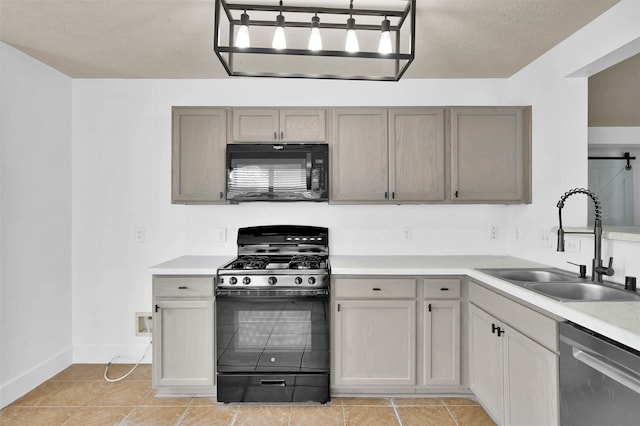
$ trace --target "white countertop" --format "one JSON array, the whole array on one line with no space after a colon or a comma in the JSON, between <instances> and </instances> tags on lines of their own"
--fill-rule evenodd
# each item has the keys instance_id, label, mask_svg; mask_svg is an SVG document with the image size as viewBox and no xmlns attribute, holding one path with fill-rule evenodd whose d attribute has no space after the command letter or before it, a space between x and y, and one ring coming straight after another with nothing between
<instances>
[{"instance_id":1,"label":"white countertop","mask_svg":"<svg viewBox=\"0 0 640 426\"><path fill-rule=\"evenodd\" d=\"M200 256L188 255L173 259L168 261L154 266L149 269L153 275L216 275L219 267L234 259L237 255L221 256Z\"/></svg>"},{"instance_id":2,"label":"white countertop","mask_svg":"<svg viewBox=\"0 0 640 426\"><path fill-rule=\"evenodd\" d=\"M560 302L481 272L476 268L522 268L549 267L542 264L507 256L330 256L331 274L339 275L465 275L482 282L495 289L517 298L559 317L569 320L640 351L640 302ZM215 275L218 267L233 259L235 255L227 256L183 256L152 267L150 270L153 275Z\"/></svg>"}]
</instances>

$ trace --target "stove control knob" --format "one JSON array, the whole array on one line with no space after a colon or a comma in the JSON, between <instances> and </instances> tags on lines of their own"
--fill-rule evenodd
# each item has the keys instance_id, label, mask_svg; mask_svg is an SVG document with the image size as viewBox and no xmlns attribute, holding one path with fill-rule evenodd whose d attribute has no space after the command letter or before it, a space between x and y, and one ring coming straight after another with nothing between
<instances>
[{"instance_id":1,"label":"stove control knob","mask_svg":"<svg viewBox=\"0 0 640 426\"><path fill-rule=\"evenodd\" d=\"M268 278L268 284L273 286L274 285L277 283L277 278L272 276Z\"/></svg>"},{"instance_id":2,"label":"stove control knob","mask_svg":"<svg viewBox=\"0 0 640 426\"><path fill-rule=\"evenodd\" d=\"M300 285L302 282L302 278L300 277L296 277L294 280L294 281L296 285Z\"/></svg>"},{"instance_id":3,"label":"stove control knob","mask_svg":"<svg viewBox=\"0 0 640 426\"><path fill-rule=\"evenodd\" d=\"M236 277L232 277L229 279L229 283L232 285L236 285L237 283L237 279Z\"/></svg>"},{"instance_id":4,"label":"stove control knob","mask_svg":"<svg viewBox=\"0 0 640 426\"><path fill-rule=\"evenodd\" d=\"M251 278L249 277L244 277L243 280L243 284L245 285L249 285L251 282Z\"/></svg>"},{"instance_id":5,"label":"stove control knob","mask_svg":"<svg viewBox=\"0 0 640 426\"><path fill-rule=\"evenodd\" d=\"M308 282L310 285L314 285L316 282L316 278L314 277L310 277L308 278Z\"/></svg>"}]
</instances>

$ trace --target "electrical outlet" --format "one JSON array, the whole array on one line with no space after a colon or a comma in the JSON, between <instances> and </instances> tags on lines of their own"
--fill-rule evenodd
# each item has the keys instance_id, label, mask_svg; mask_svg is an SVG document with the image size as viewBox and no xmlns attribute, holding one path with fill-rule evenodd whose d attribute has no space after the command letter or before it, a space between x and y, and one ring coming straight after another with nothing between
<instances>
[{"instance_id":1,"label":"electrical outlet","mask_svg":"<svg viewBox=\"0 0 640 426\"><path fill-rule=\"evenodd\" d=\"M134 233L135 242L144 242L145 238L145 232L144 227L136 227Z\"/></svg>"},{"instance_id":2,"label":"electrical outlet","mask_svg":"<svg viewBox=\"0 0 640 426\"><path fill-rule=\"evenodd\" d=\"M543 230L541 230L539 236L540 236L539 241L540 246L546 248L551 248L553 243L552 242L549 231Z\"/></svg>"},{"instance_id":3,"label":"electrical outlet","mask_svg":"<svg viewBox=\"0 0 640 426\"><path fill-rule=\"evenodd\" d=\"M152 312L135 312L135 324L136 336L150 336L152 332Z\"/></svg>"},{"instance_id":4,"label":"electrical outlet","mask_svg":"<svg viewBox=\"0 0 640 426\"><path fill-rule=\"evenodd\" d=\"M495 240L499 238L499 227L495 225L492 225L490 228L490 234L489 236L491 240Z\"/></svg>"},{"instance_id":5,"label":"electrical outlet","mask_svg":"<svg viewBox=\"0 0 640 426\"><path fill-rule=\"evenodd\" d=\"M226 236L227 232L226 228L216 228L218 229L214 229L213 234L214 232L214 242L221 243L222 243L226 242Z\"/></svg>"},{"instance_id":6,"label":"electrical outlet","mask_svg":"<svg viewBox=\"0 0 640 426\"><path fill-rule=\"evenodd\" d=\"M412 228L410 227L405 227L403 230L403 240L406 241L411 241L412 239Z\"/></svg>"},{"instance_id":7,"label":"electrical outlet","mask_svg":"<svg viewBox=\"0 0 640 426\"><path fill-rule=\"evenodd\" d=\"M565 238L565 251L568 252L580 252L581 250L581 241L578 239L571 238L567 238L566 240Z\"/></svg>"}]
</instances>

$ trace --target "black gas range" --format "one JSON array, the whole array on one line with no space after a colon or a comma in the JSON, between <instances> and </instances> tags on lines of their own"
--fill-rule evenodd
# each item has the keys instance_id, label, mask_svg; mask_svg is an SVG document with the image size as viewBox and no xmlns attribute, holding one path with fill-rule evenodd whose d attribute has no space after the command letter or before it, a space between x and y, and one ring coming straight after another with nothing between
<instances>
[{"instance_id":1,"label":"black gas range","mask_svg":"<svg viewBox=\"0 0 640 426\"><path fill-rule=\"evenodd\" d=\"M221 402L303 402L314 401L324 403L329 400L330 355L329 306L330 272L327 228L287 225L240 228L238 234L238 258L219 268L216 289L217 399Z\"/></svg>"},{"instance_id":2,"label":"black gas range","mask_svg":"<svg viewBox=\"0 0 640 426\"><path fill-rule=\"evenodd\" d=\"M288 225L267 226L240 228L238 232L238 257L218 269L217 290L257 289L288 290L299 289L329 289L329 270L328 229L319 227Z\"/></svg>"}]
</instances>

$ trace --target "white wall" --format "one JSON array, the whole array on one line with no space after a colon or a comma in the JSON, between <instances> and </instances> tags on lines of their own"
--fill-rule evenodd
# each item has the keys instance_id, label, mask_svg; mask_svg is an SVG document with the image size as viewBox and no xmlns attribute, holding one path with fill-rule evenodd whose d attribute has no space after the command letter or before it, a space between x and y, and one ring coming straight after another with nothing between
<instances>
[{"instance_id":1,"label":"white wall","mask_svg":"<svg viewBox=\"0 0 640 426\"><path fill-rule=\"evenodd\" d=\"M0 42L0 101L1 109L0 144L0 372L0 407L4 406L70 364L72 357L71 318L71 79L5 44Z\"/></svg>"}]
</instances>

